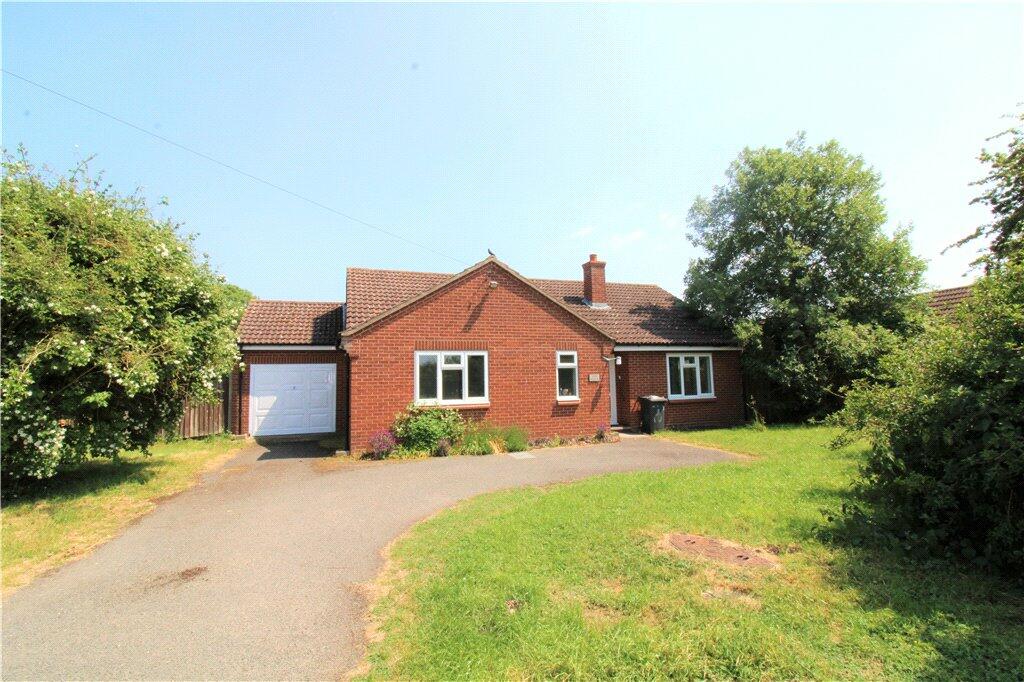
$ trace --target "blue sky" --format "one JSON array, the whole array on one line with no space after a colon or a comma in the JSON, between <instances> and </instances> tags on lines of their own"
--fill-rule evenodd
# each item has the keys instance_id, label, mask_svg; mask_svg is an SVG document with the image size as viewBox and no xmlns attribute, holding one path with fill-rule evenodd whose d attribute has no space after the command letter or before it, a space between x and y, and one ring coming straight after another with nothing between
<instances>
[{"instance_id":1,"label":"blue sky","mask_svg":"<svg viewBox=\"0 0 1024 682\"><path fill-rule=\"evenodd\" d=\"M403 243L245 178L10 77L3 78L3 145L25 144L33 161L63 171L88 155L116 188L171 200L159 213L182 221L221 273L263 298L342 300L347 265L453 272L484 257L487 248L528 277L578 278L588 252L607 260L609 280L658 283L678 295L693 248L685 238L685 216L696 195L709 193L743 146L780 145L802 129L813 143L834 137L882 173L891 229L913 223L915 251L929 260L928 282L935 287L961 284L974 250L940 251L987 218L983 208L968 205L978 191L967 184L984 174L976 154L1024 97L1022 5L513 5L152 5L148 4L56 5L3 4L3 67L353 216L429 246L436 253Z\"/></svg>"}]
</instances>

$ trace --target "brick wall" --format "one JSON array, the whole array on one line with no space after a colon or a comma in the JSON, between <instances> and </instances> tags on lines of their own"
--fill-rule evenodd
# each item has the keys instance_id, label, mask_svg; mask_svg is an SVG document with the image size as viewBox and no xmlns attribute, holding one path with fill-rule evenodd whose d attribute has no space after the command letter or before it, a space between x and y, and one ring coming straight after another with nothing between
<instances>
[{"instance_id":1,"label":"brick wall","mask_svg":"<svg viewBox=\"0 0 1024 682\"><path fill-rule=\"evenodd\" d=\"M710 353L712 360L715 397L703 399L673 400L666 405L666 426L682 428L737 425L744 422L744 403L739 351L717 351ZM624 426L640 427L640 396L653 394L667 397L668 390L667 377L666 353L641 351L617 353L622 357L622 364L617 366L618 421Z\"/></svg>"},{"instance_id":2,"label":"brick wall","mask_svg":"<svg viewBox=\"0 0 1024 682\"><path fill-rule=\"evenodd\" d=\"M388 427L397 413L414 399L414 352L418 350L480 350L488 352L488 407L462 410L466 416L502 425L524 426L531 438L589 434L609 422L608 366L601 356L611 354L611 341L495 264L475 272L407 308L381 324L347 341L352 401L350 435L353 451L365 451L369 437L377 430ZM578 353L580 401L569 406L556 402L555 350L574 350ZM589 374L598 374L599 382L588 382ZM491 279L499 284L495 289L487 286Z\"/></svg>"},{"instance_id":3,"label":"brick wall","mask_svg":"<svg viewBox=\"0 0 1024 682\"><path fill-rule=\"evenodd\" d=\"M232 373L230 391L230 411L231 431L236 434L247 435L249 426L249 387L250 373L247 368L254 364L306 364L337 363L336 388L336 433L343 436L347 433L348 413L348 364L344 351L275 351L242 351L242 361L246 367L246 371L236 371Z\"/></svg>"}]
</instances>

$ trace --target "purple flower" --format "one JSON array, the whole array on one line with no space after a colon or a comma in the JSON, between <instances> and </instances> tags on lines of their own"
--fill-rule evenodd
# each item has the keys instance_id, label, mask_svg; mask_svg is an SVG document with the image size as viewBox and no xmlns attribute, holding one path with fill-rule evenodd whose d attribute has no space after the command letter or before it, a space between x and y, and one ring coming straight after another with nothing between
<instances>
[{"instance_id":1,"label":"purple flower","mask_svg":"<svg viewBox=\"0 0 1024 682\"><path fill-rule=\"evenodd\" d=\"M384 457L391 453L397 446L397 441L393 433L388 428L377 432L372 435L369 440L370 448L375 457L379 459Z\"/></svg>"}]
</instances>

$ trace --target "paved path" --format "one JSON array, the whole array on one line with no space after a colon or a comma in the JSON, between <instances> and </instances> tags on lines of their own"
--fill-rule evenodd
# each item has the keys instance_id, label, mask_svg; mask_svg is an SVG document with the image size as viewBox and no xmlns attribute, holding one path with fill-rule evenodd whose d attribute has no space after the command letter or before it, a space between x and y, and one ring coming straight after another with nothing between
<instances>
[{"instance_id":1,"label":"paved path","mask_svg":"<svg viewBox=\"0 0 1024 682\"><path fill-rule=\"evenodd\" d=\"M382 566L381 549L416 522L461 499L503 488L568 481L608 472L663 469L726 460L726 454L633 435L616 444L536 451L531 459L505 455L346 465L339 469L310 443L283 443L249 448L194 488L170 500L89 555L11 594L3 603L2 679L336 679L359 662L362 651L365 604L355 586L372 580Z\"/></svg>"}]
</instances>

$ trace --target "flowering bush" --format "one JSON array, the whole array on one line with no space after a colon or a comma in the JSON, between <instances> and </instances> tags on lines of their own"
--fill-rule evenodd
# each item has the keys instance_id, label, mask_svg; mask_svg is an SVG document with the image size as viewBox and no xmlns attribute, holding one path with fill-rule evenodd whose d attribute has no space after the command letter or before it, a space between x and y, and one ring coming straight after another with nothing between
<instances>
[{"instance_id":1,"label":"flowering bush","mask_svg":"<svg viewBox=\"0 0 1024 682\"><path fill-rule=\"evenodd\" d=\"M215 398L215 385L238 359L234 332L248 294L223 282L205 262L198 261L190 240L181 236L175 224L155 219L140 196L123 197L79 175L50 180L22 159L5 158L0 193L2 204L2 257L4 270L0 290L3 334L0 391L2 471L5 482L51 477L59 467L92 456L116 457L122 449L145 449L180 418L185 397L199 402Z\"/></svg>"},{"instance_id":2,"label":"flowering bush","mask_svg":"<svg viewBox=\"0 0 1024 682\"><path fill-rule=\"evenodd\" d=\"M370 450L376 459L382 459L391 453L398 445L397 440L392 432L387 429L375 432L369 439Z\"/></svg>"},{"instance_id":3,"label":"flowering bush","mask_svg":"<svg viewBox=\"0 0 1024 682\"><path fill-rule=\"evenodd\" d=\"M465 423L461 415L455 410L432 408L410 405L405 411L396 415L392 431L403 446L411 450L421 451L433 454L437 451L440 441L445 440L450 444L460 440L465 430Z\"/></svg>"}]
</instances>

